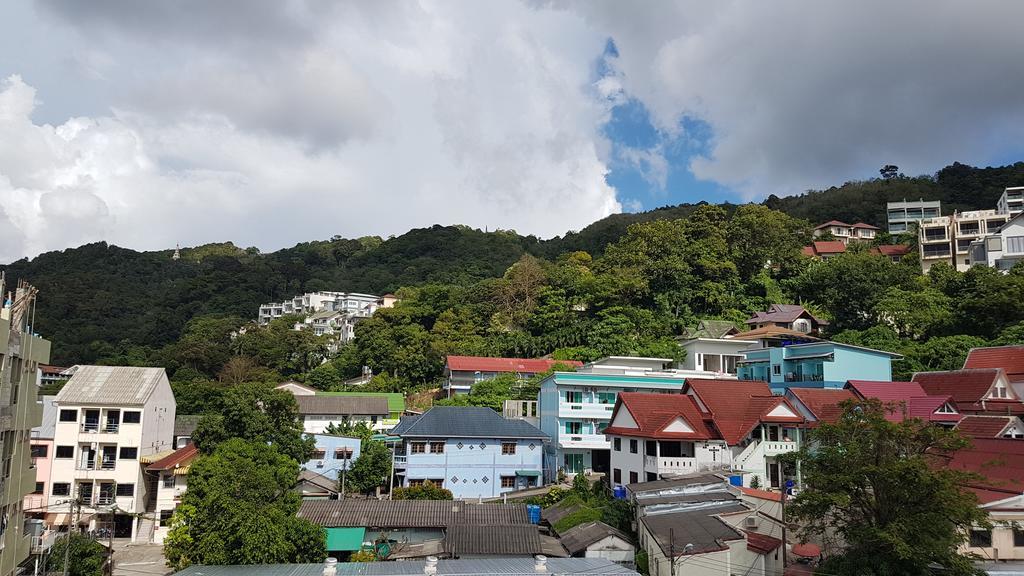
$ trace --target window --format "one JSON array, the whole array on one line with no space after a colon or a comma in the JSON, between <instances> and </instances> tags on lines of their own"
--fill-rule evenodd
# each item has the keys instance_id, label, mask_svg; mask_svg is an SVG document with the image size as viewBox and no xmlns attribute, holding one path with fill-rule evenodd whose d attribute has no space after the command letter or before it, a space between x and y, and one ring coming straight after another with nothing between
<instances>
[{"instance_id":1,"label":"window","mask_svg":"<svg viewBox=\"0 0 1024 576\"><path fill-rule=\"evenodd\" d=\"M618 452L621 451L621 438L617 437L613 439L613 447L614 451Z\"/></svg>"},{"instance_id":2,"label":"window","mask_svg":"<svg viewBox=\"0 0 1024 576\"><path fill-rule=\"evenodd\" d=\"M582 422L565 422L565 432L568 434L577 434L577 435L582 433Z\"/></svg>"},{"instance_id":3,"label":"window","mask_svg":"<svg viewBox=\"0 0 1024 576\"><path fill-rule=\"evenodd\" d=\"M617 468L616 468L614 469L613 470L613 483L617 485L621 485L621 469Z\"/></svg>"},{"instance_id":4,"label":"window","mask_svg":"<svg viewBox=\"0 0 1024 576\"><path fill-rule=\"evenodd\" d=\"M348 460L352 458L353 452L352 448L343 447L341 448L336 448L334 452L334 459Z\"/></svg>"},{"instance_id":5,"label":"window","mask_svg":"<svg viewBox=\"0 0 1024 576\"><path fill-rule=\"evenodd\" d=\"M582 403L582 391L566 391L565 394L566 398L566 402L571 403Z\"/></svg>"},{"instance_id":6,"label":"window","mask_svg":"<svg viewBox=\"0 0 1024 576\"><path fill-rule=\"evenodd\" d=\"M502 455L515 455L516 451L516 443L512 442L503 442L501 445L501 451Z\"/></svg>"},{"instance_id":7,"label":"window","mask_svg":"<svg viewBox=\"0 0 1024 576\"><path fill-rule=\"evenodd\" d=\"M73 409L61 409L59 413L59 422L77 422L77 410Z\"/></svg>"},{"instance_id":8,"label":"window","mask_svg":"<svg viewBox=\"0 0 1024 576\"><path fill-rule=\"evenodd\" d=\"M595 424L595 433L598 434L604 434L605 429L609 426L609 422L600 422Z\"/></svg>"},{"instance_id":9,"label":"window","mask_svg":"<svg viewBox=\"0 0 1024 576\"><path fill-rule=\"evenodd\" d=\"M773 375L781 375L781 365L772 365L772 371Z\"/></svg>"},{"instance_id":10,"label":"window","mask_svg":"<svg viewBox=\"0 0 1024 576\"><path fill-rule=\"evenodd\" d=\"M634 484L638 482L638 473L636 472L630 472L629 475L629 482L630 484Z\"/></svg>"},{"instance_id":11,"label":"window","mask_svg":"<svg viewBox=\"0 0 1024 576\"><path fill-rule=\"evenodd\" d=\"M998 382L994 387L991 396L993 398L1008 398L1008 394L1006 386L1002 382Z\"/></svg>"},{"instance_id":12,"label":"window","mask_svg":"<svg viewBox=\"0 0 1024 576\"><path fill-rule=\"evenodd\" d=\"M991 547L992 545L992 532L988 530L973 529L970 533L970 541L969 543L970 547L982 548Z\"/></svg>"},{"instance_id":13,"label":"window","mask_svg":"<svg viewBox=\"0 0 1024 576\"><path fill-rule=\"evenodd\" d=\"M616 394L613 392L601 392L597 394L598 398L598 404L615 404L616 398Z\"/></svg>"},{"instance_id":14,"label":"window","mask_svg":"<svg viewBox=\"0 0 1024 576\"><path fill-rule=\"evenodd\" d=\"M1024 253L1024 236L1011 236L1006 238L1006 251L1011 254L1017 254Z\"/></svg>"},{"instance_id":15,"label":"window","mask_svg":"<svg viewBox=\"0 0 1024 576\"><path fill-rule=\"evenodd\" d=\"M125 411L122 418L122 423L128 424L131 423L141 423L141 412L137 411Z\"/></svg>"},{"instance_id":16,"label":"window","mask_svg":"<svg viewBox=\"0 0 1024 576\"><path fill-rule=\"evenodd\" d=\"M421 454L425 453L426 443L424 442L412 442L410 445L410 454Z\"/></svg>"},{"instance_id":17,"label":"window","mask_svg":"<svg viewBox=\"0 0 1024 576\"><path fill-rule=\"evenodd\" d=\"M502 488L515 488L515 476L501 476L500 480Z\"/></svg>"},{"instance_id":18,"label":"window","mask_svg":"<svg viewBox=\"0 0 1024 576\"><path fill-rule=\"evenodd\" d=\"M411 487L418 487L423 486L423 485L425 481L424 479L409 479L408 482L408 486Z\"/></svg>"},{"instance_id":19,"label":"window","mask_svg":"<svg viewBox=\"0 0 1024 576\"><path fill-rule=\"evenodd\" d=\"M173 510L160 510L160 521L159 525L162 527L169 527L171 519L173 515Z\"/></svg>"},{"instance_id":20,"label":"window","mask_svg":"<svg viewBox=\"0 0 1024 576\"><path fill-rule=\"evenodd\" d=\"M137 459L138 455L138 447L121 447L119 450L119 459L132 460Z\"/></svg>"},{"instance_id":21,"label":"window","mask_svg":"<svg viewBox=\"0 0 1024 576\"><path fill-rule=\"evenodd\" d=\"M444 453L445 443L437 441L439 442L430 442L430 453L435 454L440 454Z\"/></svg>"},{"instance_id":22,"label":"window","mask_svg":"<svg viewBox=\"0 0 1024 576\"><path fill-rule=\"evenodd\" d=\"M123 483L117 485L116 490L116 496L121 497L130 497L134 496L134 483Z\"/></svg>"},{"instance_id":23,"label":"window","mask_svg":"<svg viewBox=\"0 0 1024 576\"><path fill-rule=\"evenodd\" d=\"M47 457L48 451L48 445L31 445L31 458L35 459L38 458L43 458Z\"/></svg>"},{"instance_id":24,"label":"window","mask_svg":"<svg viewBox=\"0 0 1024 576\"><path fill-rule=\"evenodd\" d=\"M70 483L54 483L52 486L52 490L51 492L53 496L69 496L70 492Z\"/></svg>"},{"instance_id":25,"label":"window","mask_svg":"<svg viewBox=\"0 0 1024 576\"><path fill-rule=\"evenodd\" d=\"M167 474L163 476L163 487L167 488L171 488L175 487L176 483L176 478L174 474Z\"/></svg>"},{"instance_id":26,"label":"window","mask_svg":"<svg viewBox=\"0 0 1024 576\"><path fill-rule=\"evenodd\" d=\"M630 439L629 444L629 449L630 453L634 454L638 453L638 441L635 439Z\"/></svg>"},{"instance_id":27,"label":"window","mask_svg":"<svg viewBox=\"0 0 1024 576\"><path fill-rule=\"evenodd\" d=\"M1024 547L1024 529L1017 527L1013 527L1013 535L1014 547Z\"/></svg>"},{"instance_id":28,"label":"window","mask_svg":"<svg viewBox=\"0 0 1024 576\"><path fill-rule=\"evenodd\" d=\"M65 459L69 459L74 457L74 446L65 446L57 446L55 452L55 458Z\"/></svg>"},{"instance_id":29,"label":"window","mask_svg":"<svg viewBox=\"0 0 1024 576\"><path fill-rule=\"evenodd\" d=\"M316 448L312 454L311 459L316 460L321 460L325 458L325 450L320 448Z\"/></svg>"},{"instance_id":30,"label":"window","mask_svg":"<svg viewBox=\"0 0 1024 576\"><path fill-rule=\"evenodd\" d=\"M43 494L45 489L45 482L37 482L39 481L35 482L35 486L33 491L32 494Z\"/></svg>"}]
</instances>

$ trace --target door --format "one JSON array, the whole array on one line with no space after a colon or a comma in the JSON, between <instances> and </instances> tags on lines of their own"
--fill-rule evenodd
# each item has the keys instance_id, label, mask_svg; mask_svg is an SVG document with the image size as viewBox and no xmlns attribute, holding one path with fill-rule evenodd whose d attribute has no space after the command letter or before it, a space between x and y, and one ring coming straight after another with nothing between
<instances>
[{"instance_id":1,"label":"door","mask_svg":"<svg viewBox=\"0 0 1024 576\"><path fill-rule=\"evenodd\" d=\"M599 473L608 474L610 470L610 450L600 450L596 449L591 452L592 460L592 468L595 473Z\"/></svg>"},{"instance_id":2,"label":"door","mask_svg":"<svg viewBox=\"0 0 1024 576\"><path fill-rule=\"evenodd\" d=\"M87 432L95 432L99 430L100 410L86 410L83 425L83 430Z\"/></svg>"},{"instance_id":3,"label":"door","mask_svg":"<svg viewBox=\"0 0 1024 576\"><path fill-rule=\"evenodd\" d=\"M79 497L82 505L86 505L87 506L92 504L93 490L93 485L90 481L89 483L79 483Z\"/></svg>"},{"instance_id":4,"label":"door","mask_svg":"<svg viewBox=\"0 0 1024 576\"><path fill-rule=\"evenodd\" d=\"M83 446L80 452L80 458L79 469L84 470L90 470L95 469L96 461L96 453L95 449L89 446Z\"/></svg>"},{"instance_id":5,"label":"door","mask_svg":"<svg viewBox=\"0 0 1024 576\"><path fill-rule=\"evenodd\" d=\"M99 495L97 501L97 505L108 505L114 503L115 483L100 483Z\"/></svg>"},{"instance_id":6,"label":"door","mask_svg":"<svg viewBox=\"0 0 1024 576\"><path fill-rule=\"evenodd\" d=\"M118 431L120 420L120 410L108 410L106 416L104 428L105 432L115 433Z\"/></svg>"},{"instance_id":7,"label":"door","mask_svg":"<svg viewBox=\"0 0 1024 576\"><path fill-rule=\"evenodd\" d=\"M112 470L115 468L117 451L117 446L104 446L102 449L102 454L101 469L106 470Z\"/></svg>"}]
</instances>

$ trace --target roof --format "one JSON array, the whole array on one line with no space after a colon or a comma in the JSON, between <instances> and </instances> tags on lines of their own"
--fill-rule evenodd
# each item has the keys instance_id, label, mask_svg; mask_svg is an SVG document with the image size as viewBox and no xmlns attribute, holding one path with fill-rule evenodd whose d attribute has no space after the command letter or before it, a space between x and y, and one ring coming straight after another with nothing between
<instances>
[{"instance_id":1,"label":"roof","mask_svg":"<svg viewBox=\"0 0 1024 576\"><path fill-rule=\"evenodd\" d=\"M578 367L584 365L579 361L540 359L499 358L489 357L465 356L447 356L446 365L447 369L453 371L528 373L541 373L550 370L557 364L564 364Z\"/></svg>"},{"instance_id":2,"label":"roof","mask_svg":"<svg viewBox=\"0 0 1024 576\"><path fill-rule=\"evenodd\" d=\"M190 444L160 459L155 461L147 466L147 471L161 471L172 470L176 471L183 468L185 473L191 463L198 455L198 449L194 444Z\"/></svg>"},{"instance_id":3,"label":"roof","mask_svg":"<svg viewBox=\"0 0 1024 576\"><path fill-rule=\"evenodd\" d=\"M596 521L577 525L559 536L561 543L572 556L585 551L590 546L609 536L613 536L632 544L632 540L629 536L617 529L602 522Z\"/></svg>"},{"instance_id":4,"label":"roof","mask_svg":"<svg viewBox=\"0 0 1024 576\"><path fill-rule=\"evenodd\" d=\"M652 481L627 484L627 489L632 493L637 495L645 493L656 492L666 490L675 490L689 487L715 485L716 486L725 484L725 480L720 476L706 472L699 472Z\"/></svg>"},{"instance_id":5,"label":"roof","mask_svg":"<svg viewBox=\"0 0 1024 576\"><path fill-rule=\"evenodd\" d=\"M727 335L734 334L738 331L732 321L724 320L701 319L695 327L686 329L683 335L686 339L706 338L713 339L720 339Z\"/></svg>"},{"instance_id":6,"label":"roof","mask_svg":"<svg viewBox=\"0 0 1024 576\"><path fill-rule=\"evenodd\" d=\"M472 504L459 501L401 500L348 500L304 501L297 515L325 527L358 526L382 528L411 528L424 527L441 528L456 525L474 525L478 526L524 524L529 524L525 505L488 503L482 504Z\"/></svg>"},{"instance_id":7,"label":"roof","mask_svg":"<svg viewBox=\"0 0 1024 576\"><path fill-rule=\"evenodd\" d=\"M670 530L674 532L674 548L677 556L682 556L684 548L689 544L693 545L691 555L728 549L724 542L744 539L743 535L714 515L748 510L747 507L737 501L728 501L716 506L712 505L701 505L696 509L645 515L639 520L653 536L664 554L669 555L672 547L669 542Z\"/></svg>"},{"instance_id":8,"label":"roof","mask_svg":"<svg viewBox=\"0 0 1024 576\"><path fill-rule=\"evenodd\" d=\"M485 574L494 575L539 576L561 574L639 576L636 572L603 558L546 558L546 570L536 571L534 558L495 558L438 560L436 574L440 576L464 576ZM193 565L175 574L179 576L323 576L324 563L314 564L230 565L211 566ZM421 575L425 573L426 561L414 560L404 560L400 562L355 562L339 563L335 564L337 576L398 576Z\"/></svg>"},{"instance_id":9,"label":"roof","mask_svg":"<svg viewBox=\"0 0 1024 576\"><path fill-rule=\"evenodd\" d=\"M782 544L782 540L767 535L745 530L747 538L747 545L748 549L762 554L767 554L777 549Z\"/></svg>"},{"instance_id":10,"label":"roof","mask_svg":"<svg viewBox=\"0 0 1024 576\"><path fill-rule=\"evenodd\" d=\"M804 248L804 253L810 255L832 254L845 253L846 251L846 245L839 241L814 241L808 246Z\"/></svg>"},{"instance_id":11,"label":"roof","mask_svg":"<svg viewBox=\"0 0 1024 576\"><path fill-rule=\"evenodd\" d=\"M877 227L863 222L858 222L852 225L853 228L869 229L877 230L881 229Z\"/></svg>"},{"instance_id":12,"label":"roof","mask_svg":"<svg viewBox=\"0 0 1024 576\"><path fill-rule=\"evenodd\" d=\"M765 338L788 338L812 341L818 341L820 339L797 331L776 326L766 326L733 335L732 338L740 340L753 340Z\"/></svg>"},{"instance_id":13,"label":"roof","mask_svg":"<svg viewBox=\"0 0 1024 576\"><path fill-rule=\"evenodd\" d=\"M565 501L560 501L551 506L542 509L541 513L542 520L551 525L555 524L565 517L583 508L585 505L578 503L568 503Z\"/></svg>"},{"instance_id":14,"label":"roof","mask_svg":"<svg viewBox=\"0 0 1024 576\"><path fill-rule=\"evenodd\" d=\"M317 391L315 396L326 397L330 397L334 396L343 397L378 397L387 399L389 411L393 413L400 413L405 411L405 398L403 394L399 393L369 392L321 392Z\"/></svg>"},{"instance_id":15,"label":"roof","mask_svg":"<svg viewBox=\"0 0 1024 576\"><path fill-rule=\"evenodd\" d=\"M846 223L836 220L831 220L819 225L814 228L815 230L822 229L827 227L834 226L849 227L850 225Z\"/></svg>"},{"instance_id":16,"label":"roof","mask_svg":"<svg viewBox=\"0 0 1024 576\"><path fill-rule=\"evenodd\" d=\"M173 454L177 450L173 449L168 449L157 452L151 454L145 455L140 456L139 460L141 464L148 465L152 464Z\"/></svg>"},{"instance_id":17,"label":"roof","mask_svg":"<svg viewBox=\"0 0 1024 576\"><path fill-rule=\"evenodd\" d=\"M702 440L717 438L717 434L708 429L704 422L703 417L693 398L687 395L628 392L623 392L618 395L618 399L611 418L613 424L621 410L626 410L637 424L636 428L608 426L603 433L617 435L659 439ZM691 431L668 431L665 429L674 423L681 418Z\"/></svg>"},{"instance_id":18,"label":"roof","mask_svg":"<svg viewBox=\"0 0 1024 576\"><path fill-rule=\"evenodd\" d=\"M57 395L56 400L59 405L88 404L106 404L126 406L141 406L147 401L159 384L163 383L169 386L164 368L142 367L80 365Z\"/></svg>"},{"instance_id":19,"label":"roof","mask_svg":"<svg viewBox=\"0 0 1024 576\"><path fill-rule=\"evenodd\" d=\"M795 320L805 314L820 325L826 325L829 323L818 318L806 310L803 306L788 304L772 304L767 312L757 312L745 323L752 324L767 322L782 322L787 323Z\"/></svg>"},{"instance_id":20,"label":"roof","mask_svg":"<svg viewBox=\"0 0 1024 576\"><path fill-rule=\"evenodd\" d=\"M975 438L999 438L1007 427L1020 418L1013 416L977 415L966 415L961 418L956 428L961 434Z\"/></svg>"},{"instance_id":21,"label":"roof","mask_svg":"<svg viewBox=\"0 0 1024 576\"><path fill-rule=\"evenodd\" d=\"M956 402L976 402L982 400L1001 373L999 368L986 368L984 369L970 369L949 371L915 373L911 379L920 385L929 395L951 395Z\"/></svg>"},{"instance_id":22,"label":"roof","mask_svg":"<svg viewBox=\"0 0 1024 576\"><path fill-rule=\"evenodd\" d=\"M693 391L700 402L707 410L704 416L705 420L712 419L721 437L730 445L737 445L760 422L803 423L804 419L783 397L773 396L767 383L759 381L704 379L686 379L683 392ZM796 416L794 417L767 416L769 412L780 406L787 406Z\"/></svg>"},{"instance_id":23,"label":"roof","mask_svg":"<svg viewBox=\"0 0 1024 576\"><path fill-rule=\"evenodd\" d=\"M407 416L402 418L399 424L392 429L391 434L405 438L410 437L450 438L455 437L480 438L525 438L548 439L547 435L539 429L523 420L505 418L490 408L466 406L435 406L418 416Z\"/></svg>"},{"instance_id":24,"label":"roof","mask_svg":"<svg viewBox=\"0 0 1024 576\"><path fill-rule=\"evenodd\" d=\"M58 410L55 404L56 396L50 395L42 396L40 400L42 404L42 417L40 425L32 428L32 439L53 439L55 436L55 428L57 420Z\"/></svg>"},{"instance_id":25,"label":"roof","mask_svg":"<svg viewBox=\"0 0 1024 576\"><path fill-rule=\"evenodd\" d=\"M445 550L448 554L459 555L535 555L543 552L540 534L537 526L530 524L519 524L517 525L457 525L449 527L446 532L444 543Z\"/></svg>"},{"instance_id":26,"label":"roof","mask_svg":"<svg viewBox=\"0 0 1024 576\"><path fill-rule=\"evenodd\" d=\"M979 348L975 348L970 351L964 364L964 369L983 368L1003 368L1011 382L1024 381L1024 345L1014 345L1006 346Z\"/></svg>"},{"instance_id":27,"label":"roof","mask_svg":"<svg viewBox=\"0 0 1024 576\"><path fill-rule=\"evenodd\" d=\"M304 415L379 415L386 416L389 412L388 404L386 398L374 397L320 396L308 396L300 395L295 397L298 407L298 413Z\"/></svg>"},{"instance_id":28,"label":"roof","mask_svg":"<svg viewBox=\"0 0 1024 576\"><path fill-rule=\"evenodd\" d=\"M951 469L973 472L983 477L983 481L968 485L978 496L981 503L985 504L1024 494L1024 441L1017 439L974 438L972 447L959 450L947 461L943 460L945 466Z\"/></svg>"},{"instance_id":29,"label":"roof","mask_svg":"<svg viewBox=\"0 0 1024 576\"><path fill-rule=\"evenodd\" d=\"M38 367L41 372L48 375L57 374L57 376L69 368L45 364L39 364Z\"/></svg>"},{"instance_id":30,"label":"roof","mask_svg":"<svg viewBox=\"0 0 1024 576\"><path fill-rule=\"evenodd\" d=\"M894 245L880 245L872 249L871 251L890 257L895 256L902 256L910 252L910 247L902 244L898 244Z\"/></svg>"},{"instance_id":31,"label":"roof","mask_svg":"<svg viewBox=\"0 0 1024 576\"><path fill-rule=\"evenodd\" d=\"M189 415L175 415L173 436L191 436L195 430L202 416L203 415Z\"/></svg>"},{"instance_id":32,"label":"roof","mask_svg":"<svg viewBox=\"0 0 1024 576\"><path fill-rule=\"evenodd\" d=\"M855 393L848 389L806 388L792 387L787 390L809 411L816 420L831 423L837 422L842 414L842 408L838 405L843 401L856 399Z\"/></svg>"},{"instance_id":33,"label":"roof","mask_svg":"<svg viewBox=\"0 0 1024 576\"><path fill-rule=\"evenodd\" d=\"M918 382L896 381L898 382L855 380L850 380L847 384L848 388L854 391L859 397L867 399L875 398L885 403L896 403L902 405L898 408L887 410L886 415L887 420L894 421L900 421L906 418L918 418L931 421L940 421L955 422L960 419L960 413L942 413L937 411L947 404L953 405L955 400L949 395L929 395Z\"/></svg>"},{"instance_id":34,"label":"roof","mask_svg":"<svg viewBox=\"0 0 1024 576\"><path fill-rule=\"evenodd\" d=\"M298 477L296 484L307 483L319 488L327 492L334 493L338 493L337 482L321 474L308 470L301 470Z\"/></svg>"},{"instance_id":35,"label":"roof","mask_svg":"<svg viewBox=\"0 0 1024 576\"><path fill-rule=\"evenodd\" d=\"M752 488L743 487L739 487L740 492L744 495L755 498L777 502L781 502L781 493Z\"/></svg>"}]
</instances>

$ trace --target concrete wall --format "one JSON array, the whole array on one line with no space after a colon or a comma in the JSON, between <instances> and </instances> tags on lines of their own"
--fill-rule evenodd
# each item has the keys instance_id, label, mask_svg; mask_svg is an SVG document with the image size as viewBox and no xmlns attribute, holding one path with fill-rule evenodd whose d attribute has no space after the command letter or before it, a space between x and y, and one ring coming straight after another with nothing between
<instances>
[{"instance_id":1,"label":"concrete wall","mask_svg":"<svg viewBox=\"0 0 1024 576\"><path fill-rule=\"evenodd\" d=\"M456 499L462 498L495 497L507 492L528 487L525 476L516 476L516 471L543 471L543 442L538 439L495 439L463 438L459 439L435 439L444 443L444 452L440 454L430 453L430 440L424 439L427 443L426 452L421 454L412 454L412 445L421 439L408 439L405 443L406 462L402 485L408 487L410 480L443 480L443 487L451 490ZM506 442L516 442L515 455L502 455L502 444ZM501 487L501 476L514 477L514 487ZM542 478L538 477L534 479L535 485L542 483Z\"/></svg>"},{"instance_id":2,"label":"concrete wall","mask_svg":"<svg viewBox=\"0 0 1024 576\"><path fill-rule=\"evenodd\" d=\"M335 458L335 451L340 448L348 448L352 453L348 461L349 470L359 456L361 440L357 438L316 434L314 436L317 450L324 451L323 458L314 458L304 463L302 467L332 479L336 479L346 463L344 458Z\"/></svg>"}]
</instances>

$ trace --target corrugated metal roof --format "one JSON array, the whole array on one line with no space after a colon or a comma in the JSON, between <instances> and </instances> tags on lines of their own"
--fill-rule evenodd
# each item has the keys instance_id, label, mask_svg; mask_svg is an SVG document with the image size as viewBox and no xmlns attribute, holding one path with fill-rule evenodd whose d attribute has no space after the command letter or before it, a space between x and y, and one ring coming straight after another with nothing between
<instances>
[{"instance_id":1,"label":"corrugated metal roof","mask_svg":"<svg viewBox=\"0 0 1024 576\"><path fill-rule=\"evenodd\" d=\"M579 367L583 365L581 361L569 360L537 359L503 358L468 356L447 356L446 367L451 371L526 373L543 373L558 364L564 364Z\"/></svg>"},{"instance_id":2,"label":"corrugated metal roof","mask_svg":"<svg viewBox=\"0 0 1024 576\"><path fill-rule=\"evenodd\" d=\"M304 501L297 515L325 527L356 526L386 528L447 527L457 525L517 525L530 524L525 505L515 504L472 504L460 501L372 500L349 500L329 501Z\"/></svg>"},{"instance_id":3,"label":"corrugated metal roof","mask_svg":"<svg viewBox=\"0 0 1024 576\"><path fill-rule=\"evenodd\" d=\"M446 553L457 556L462 555L535 555L543 552L540 535L537 526L527 524L525 525L457 525L447 528L444 545Z\"/></svg>"},{"instance_id":4,"label":"corrugated metal roof","mask_svg":"<svg viewBox=\"0 0 1024 576\"><path fill-rule=\"evenodd\" d=\"M530 438L545 439L549 437L538 428L522 420L504 418L492 409L484 407L475 407L435 406L423 414L413 418L403 417L399 424L391 430L391 434L404 437L452 438L456 437L483 438Z\"/></svg>"},{"instance_id":5,"label":"corrugated metal roof","mask_svg":"<svg viewBox=\"0 0 1024 576\"><path fill-rule=\"evenodd\" d=\"M56 396L48 395L41 398L42 408L43 406L41 425L32 428L32 439L53 439L55 435L55 428L58 412L55 402Z\"/></svg>"},{"instance_id":6,"label":"corrugated metal roof","mask_svg":"<svg viewBox=\"0 0 1024 576\"><path fill-rule=\"evenodd\" d=\"M383 397L319 396L306 396L300 395L295 397L298 407L298 413L304 415L374 415L387 416L389 412L388 401Z\"/></svg>"},{"instance_id":7,"label":"corrugated metal roof","mask_svg":"<svg viewBox=\"0 0 1024 576\"><path fill-rule=\"evenodd\" d=\"M589 546L609 536L614 536L628 543L632 543L632 539L624 533L602 522L589 522L572 528L560 536L561 543L572 556L584 551Z\"/></svg>"},{"instance_id":8,"label":"corrugated metal roof","mask_svg":"<svg viewBox=\"0 0 1024 576\"><path fill-rule=\"evenodd\" d=\"M561 574L639 576L639 573L625 568L608 560L600 558L547 558L545 571L536 571L533 558L495 558L481 559L439 560L436 574L443 576L498 575L535 576ZM324 564L277 564L271 565L193 566L177 573L177 576L322 576ZM424 574L425 561L403 561L399 562L342 563L336 564L336 575L341 576L400 576Z\"/></svg>"},{"instance_id":9,"label":"corrugated metal roof","mask_svg":"<svg viewBox=\"0 0 1024 576\"><path fill-rule=\"evenodd\" d=\"M94 366L84 365L79 367L57 395L56 400L58 405L93 404L134 405L143 405L161 382L168 383L164 368L109 366Z\"/></svg>"},{"instance_id":10,"label":"corrugated metal roof","mask_svg":"<svg viewBox=\"0 0 1024 576\"><path fill-rule=\"evenodd\" d=\"M744 539L743 535L714 515L745 511L750 509L737 502L729 502L719 506L644 516L640 520L651 533L664 553L668 556L671 547L669 542L670 530L674 531L675 553L681 555L686 545L693 544L693 554L725 549L724 542Z\"/></svg>"}]
</instances>

